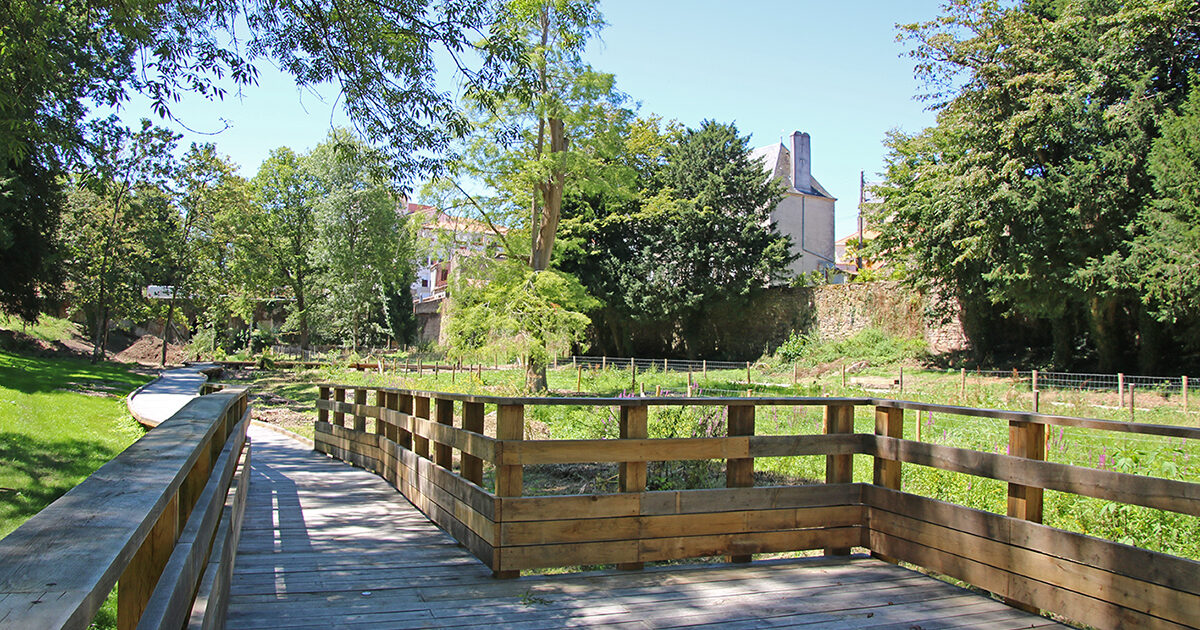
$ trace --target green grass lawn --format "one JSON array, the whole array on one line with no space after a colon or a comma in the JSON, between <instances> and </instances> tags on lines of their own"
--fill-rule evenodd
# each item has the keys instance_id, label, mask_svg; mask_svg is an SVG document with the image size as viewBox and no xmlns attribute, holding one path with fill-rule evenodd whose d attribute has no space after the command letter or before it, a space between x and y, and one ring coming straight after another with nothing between
<instances>
[{"instance_id":1,"label":"green grass lawn","mask_svg":"<svg viewBox=\"0 0 1200 630\"><path fill-rule=\"evenodd\" d=\"M127 413L123 397L149 379L112 364L91 365L87 360L59 358L35 358L0 352L0 537L5 536L31 516L73 487L140 437L145 432Z\"/></svg>"}]
</instances>

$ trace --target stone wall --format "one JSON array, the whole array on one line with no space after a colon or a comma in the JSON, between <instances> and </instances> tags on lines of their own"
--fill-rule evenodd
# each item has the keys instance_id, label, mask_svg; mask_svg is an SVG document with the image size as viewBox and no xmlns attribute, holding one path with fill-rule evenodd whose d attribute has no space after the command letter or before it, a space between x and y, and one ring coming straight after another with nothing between
<instances>
[{"instance_id":1,"label":"stone wall","mask_svg":"<svg viewBox=\"0 0 1200 630\"><path fill-rule=\"evenodd\" d=\"M418 344L430 343L439 344L443 342L442 333L442 318L441 307L444 302L444 299L428 299L414 304L414 312L418 329L417 340Z\"/></svg>"},{"instance_id":2,"label":"stone wall","mask_svg":"<svg viewBox=\"0 0 1200 630\"><path fill-rule=\"evenodd\" d=\"M949 307L952 316L946 322L928 314L933 311L946 310L947 304L940 298L921 295L897 282L871 282L821 286L807 289L812 292L811 305L815 311L811 331L823 340L834 340L848 338L868 327L877 327L893 335L909 337L923 336L934 354L966 349L967 341L957 308Z\"/></svg>"},{"instance_id":3,"label":"stone wall","mask_svg":"<svg viewBox=\"0 0 1200 630\"><path fill-rule=\"evenodd\" d=\"M838 340L848 338L869 327L879 328L892 335L907 337L923 337L934 354L966 349L967 342L956 308L947 309L955 315L945 322L929 315L930 311L947 310L945 303L922 295L896 282L873 282L809 287L774 287L756 296L750 304L733 303L711 310L707 324L716 349L708 358L745 360L774 352L795 331L816 336L824 340Z\"/></svg>"}]
</instances>

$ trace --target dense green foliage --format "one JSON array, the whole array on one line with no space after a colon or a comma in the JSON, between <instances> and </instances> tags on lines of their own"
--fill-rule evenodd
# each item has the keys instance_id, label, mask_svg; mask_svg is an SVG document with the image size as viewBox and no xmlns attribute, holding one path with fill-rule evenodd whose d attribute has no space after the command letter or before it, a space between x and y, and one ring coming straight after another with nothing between
<instances>
[{"instance_id":1,"label":"dense green foliage","mask_svg":"<svg viewBox=\"0 0 1200 630\"><path fill-rule=\"evenodd\" d=\"M172 107L186 92L216 99L256 83L256 63L267 60L290 72L299 87L332 83L340 85L339 99L360 134L388 151L388 171L398 183L408 183L440 166L450 142L468 129L467 118L454 96L435 84L438 67L455 67L467 93L504 93L513 77L524 72L524 45L505 28L493 28L502 18L495 3L484 0L353 2L232 1L202 2L66 2L59 0L17 0L0 7L0 201L0 259L7 273L0 287L0 308L32 319L59 285L57 242L51 236L66 205L58 181L64 174L96 163L104 164L113 148L104 138L122 130L115 117L103 118L105 111L125 103L133 92L147 96L157 114L173 120Z\"/></svg>"},{"instance_id":2,"label":"dense green foliage","mask_svg":"<svg viewBox=\"0 0 1200 630\"><path fill-rule=\"evenodd\" d=\"M1022 2L1010 7L986 0L955 0L937 20L902 27L939 118L936 126L912 135L895 132L888 139L887 181L879 190L884 202L872 226L882 232L873 251L895 259L918 286L954 295L963 302L977 347L991 350L1010 342L1040 344L1052 336L1055 364L1064 367L1092 358L1103 372L1136 367L1144 373L1158 370L1162 336L1184 339L1181 326L1155 304L1153 268L1136 263L1132 243L1162 222L1148 215L1158 196L1148 157L1169 113L1178 110L1188 93L1190 75L1200 64L1200 6L1190 0L1093 0L1082 2Z\"/></svg>"},{"instance_id":3,"label":"dense green foliage","mask_svg":"<svg viewBox=\"0 0 1200 630\"><path fill-rule=\"evenodd\" d=\"M1192 86L1189 97L1178 114L1166 113L1161 125L1162 135L1155 140L1149 156L1149 170L1154 179L1156 198L1139 217L1139 231L1134 240L1128 267L1133 273L1131 280L1157 320L1174 323L1181 320L1192 322L1188 332L1192 335L1197 332L1197 317L1200 313L1200 226L1200 76L1191 76Z\"/></svg>"},{"instance_id":4,"label":"dense green foliage","mask_svg":"<svg viewBox=\"0 0 1200 630\"><path fill-rule=\"evenodd\" d=\"M789 262L788 241L771 230L769 218L782 193L748 157L748 138L740 136L734 126L707 121L699 129L682 131L653 117L640 118L615 87L614 78L571 60L547 67L550 93L539 92L540 101L507 100L504 109L481 112L480 133L469 142L454 172L461 178L486 185L487 194L466 195L461 184L441 181L430 188L441 207L474 209L488 224L508 227L496 236L511 259L529 259L531 269L540 270L538 258L554 245L554 234L529 235L552 220L546 186L561 176L561 221L551 263L557 274L570 285L575 276L596 300L587 306L596 340L624 355L635 345L644 352L715 356L722 351L712 333L711 313L750 296L780 277ZM492 309L529 301L485 299L478 288L524 277L518 273L468 277L451 292L451 344L457 352L488 351L509 356L510 349L543 336L535 331L498 327L473 306L488 303ZM546 123L528 115L531 105L535 113L547 108L557 112L567 141L563 150L547 153L543 146ZM459 265L458 273L496 272L498 265ZM556 302L556 308L581 309L584 301ZM586 32L589 23L567 20L577 32ZM554 334L555 338L581 340L578 332ZM497 141L515 129L516 133L508 143ZM546 355L541 349L527 359Z\"/></svg>"},{"instance_id":5,"label":"dense green foliage","mask_svg":"<svg viewBox=\"0 0 1200 630\"><path fill-rule=\"evenodd\" d=\"M68 204L57 242L62 253L68 293L74 304L85 313L98 357L106 342L110 321L118 318L145 315L145 302L140 298L143 286L161 281L164 271L172 266L172 256L167 255L172 234L180 224L168 186L178 174L178 165L172 153L178 136L143 119L141 129L135 132L114 128L106 140L106 148L92 170L73 178L67 193Z\"/></svg>"},{"instance_id":6,"label":"dense green foliage","mask_svg":"<svg viewBox=\"0 0 1200 630\"><path fill-rule=\"evenodd\" d=\"M384 164L383 157L343 130L336 130L305 158L315 188L312 200L316 231L315 247L309 252L321 270L318 281L323 297L317 305L327 336L349 340L353 349L367 339L375 341L392 337L393 331L402 329L388 322L411 316L411 303L402 306L393 298L411 283L414 235L406 229L406 218L397 214L398 196L377 174ZM377 324L369 329L373 318Z\"/></svg>"},{"instance_id":7,"label":"dense green foliage","mask_svg":"<svg viewBox=\"0 0 1200 630\"><path fill-rule=\"evenodd\" d=\"M315 277L319 269L311 253L316 239L316 216L311 201L316 185L301 157L287 147L274 149L259 169L251 183L255 203L260 211L256 215L257 220L246 225L253 237L258 250L265 255L264 264L268 266L270 274L290 290L293 300L289 305L286 327L298 331L300 347L308 347L310 340L310 305L315 301L316 289Z\"/></svg>"},{"instance_id":8,"label":"dense green foliage","mask_svg":"<svg viewBox=\"0 0 1200 630\"><path fill-rule=\"evenodd\" d=\"M773 231L769 215L783 195L775 182L765 179L760 165L749 160L748 138L739 135L734 125L705 121L701 127L662 137L653 121L625 121L629 139L613 159L635 176L625 189L573 196L566 206L561 267L575 274L605 305L593 314L600 348L628 356L639 351L661 356L718 357L722 354L710 314L746 298L779 279L792 259L788 239Z\"/></svg>"},{"instance_id":9,"label":"dense green foliage","mask_svg":"<svg viewBox=\"0 0 1200 630\"><path fill-rule=\"evenodd\" d=\"M567 353L572 346L582 340L588 321L581 311L589 309L595 302L573 276L552 270L534 271L522 263L508 260L495 261L481 256L469 263L473 268L459 275L452 291L454 298L446 312L446 331L453 356L470 361L485 361L499 356L517 358L544 366L554 357ZM489 278L487 283L478 284L476 278Z\"/></svg>"},{"instance_id":10,"label":"dense green foliage","mask_svg":"<svg viewBox=\"0 0 1200 630\"><path fill-rule=\"evenodd\" d=\"M475 116L473 132L461 148L461 156L452 163L450 176L430 186L442 209L467 208L493 228L507 258L524 261L534 277L502 265L461 265L457 273L482 273L456 285L448 310L455 313L454 339L466 341L461 352L509 352L514 348L524 348L530 389L545 389L546 344L563 337L577 339L583 330L574 330L582 303L547 302L546 287L577 284L575 280L553 271L543 280L535 275L549 271L558 233L564 194L598 178L596 151L600 142L590 127L613 112L624 112L612 76L595 72L580 59L588 40L602 24L596 0L508 0L496 28L525 49L525 72L515 74L503 90L475 94L469 99ZM507 293L514 301L493 301L475 289L486 286ZM492 315L475 307L487 303L490 309L515 309L495 316L511 324L493 328ZM483 194L468 194L466 188L484 186ZM503 288L493 287L499 283L516 283Z\"/></svg>"}]
</instances>

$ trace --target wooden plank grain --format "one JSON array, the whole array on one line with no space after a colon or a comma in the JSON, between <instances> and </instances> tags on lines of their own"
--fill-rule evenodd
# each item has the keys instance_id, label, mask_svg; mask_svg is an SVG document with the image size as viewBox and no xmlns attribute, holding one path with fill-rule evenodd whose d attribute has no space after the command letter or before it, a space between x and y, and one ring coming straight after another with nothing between
<instances>
[{"instance_id":1,"label":"wooden plank grain","mask_svg":"<svg viewBox=\"0 0 1200 630\"><path fill-rule=\"evenodd\" d=\"M648 437L648 408L644 406L620 407L619 426L619 436L622 440L635 439L643 439ZM619 490L624 493L645 491L647 479L647 464L643 462L623 462L619 464L618 477ZM623 570L641 570L645 565L640 562L627 562L618 564L617 568Z\"/></svg>"},{"instance_id":2,"label":"wooden plank grain","mask_svg":"<svg viewBox=\"0 0 1200 630\"><path fill-rule=\"evenodd\" d=\"M855 526L865 523L865 506L842 506L812 507L669 515L512 522L501 523L500 544L504 546L584 542L648 538L664 538L694 535L738 534L742 533L811 528Z\"/></svg>"},{"instance_id":3,"label":"wooden plank grain","mask_svg":"<svg viewBox=\"0 0 1200 630\"><path fill-rule=\"evenodd\" d=\"M245 432L249 422L248 417L237 425L233 439L229 440L214 463L213 470L198 498L198 502L180 532L179 541L174 547L136 624L147 628L168 627L180 627L191 616L192 598L200 583L220 523L229 490L246 441Z\"/></svg>"},{"instance_id":4,"label":"wooden plank grain","mask_svg":"<svg viewBox=\"0 0 1200 630\"><path fill-rule=\"evenodd\" d=\"M866 528L853 526L847 527L693 536L634 540L502 547L499 551L504 566L511 570L576 565L663 561L706 556L733 555L745 555L821 548L827 546L849 547L864 544Z\"/></svg>"},{"instance_id":5,"label":"wooden plank grain","mask_svg":"<svg viewBox=\"0 0 1200 630\"><path fill-rule=\"evenodd\" d=\"M749 437L718 437L714 438L684 438L572 440L543 440L519 442L504 442L499 445L497 461L500 465L610 462L636 462L742 458L750 456Z\"/></svg>"},{"instance_id":6,"label":"wooden plank grain","mask_svg":"<svg viewBox=\"0 0 1200 630\"><path fill-rule=\"evenodd\" d=\"M1162 628L1172 630L1183 630L1192 626L1178 624L1065 589L1060 588L1023 575L1011 573L972 559L930 547L876 530L871 530L868 535L870 548L890 556L895 557L967 582L978 587L1006 597L1045 609L1057 611L1074 621L1098 628Z\"/></svg>"},{"instance_id":7,"label":"wooden plank grain","mask_svg":"<svg viewBox=\"0 0 1200 630\"><path fill-rule=\"evenodd\" d=\"M646 515L694 514L711 512L861 504L862 485L856 484L816 484L808 486L789 486L666 491L653 491L634 494L624 494L499 498L504 522L551 520L575 518L601 518Z\"/></svg>"},{"instance_id":8,"label":"wooden plank grain","mask_svg":"<svg viewBox=\"0 0 1200 630\"><path fill-rule=\"evenodd\" d=\"M944 525L988 539L1032 550L1066 560L1199 596L1200 592L1200 562L1101 539L919 496L867 486L864 490L864 500L871 508L870 515L877 509L908 515L919 515L923 520Z\"/></svg>"},{"instance_id":9,"label":"wooden plank grain","mask_svg":"<svg viewBox=\"0 0 1200 630\"><path fill-rule=\"evenodd\" d=\"M1152 611L1157 616L1186 625L1200 620L1200 596L1112 573L1086 565L1063 560L1050 555L959 531L950 526L926 522L903 515L876 510L871 517L871 529L929 547L964 557L1015 574L1133 610ZM1074 616L1070 610L1056 610L1063 615Z\"/></svg>"},{"instance_id":10,"label":"wooden plank grain","mask_svg":"<svg viewBox=\"0 0 1200 630\"><path fill-rule=\"evenodd\" d=\"M875 454L881 457L1030 486L1172 511L1200 517L1200 484L1073 466L932 444L875 436Z\"/></svg>"}]
</instances>

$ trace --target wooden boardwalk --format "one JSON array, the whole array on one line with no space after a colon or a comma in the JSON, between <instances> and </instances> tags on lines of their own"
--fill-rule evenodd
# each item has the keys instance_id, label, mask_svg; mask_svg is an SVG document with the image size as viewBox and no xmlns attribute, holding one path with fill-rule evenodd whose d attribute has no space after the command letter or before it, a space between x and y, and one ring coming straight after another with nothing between
<instances>
[{"instance_id":1,"label":"wooden boardwalk","mask_svg":"<svg viewBox=\"0 0 1200 630\"><path fill-rule=\"evenodd\" d=\"M924 628L1028 628L1058 626L1049 620L1018 611L993 600L905 569L865 557L774 561L735 565L680 565L629 572L608 571L494 580L490 571L377 476L316 454L300 443L270 431L254 427L251 490L235 570L227 622L230 628L332 628L370 626L377 628L556 628L574 626L653 628L710 626L724 628Z\"/></svg>"}]
</instances>

